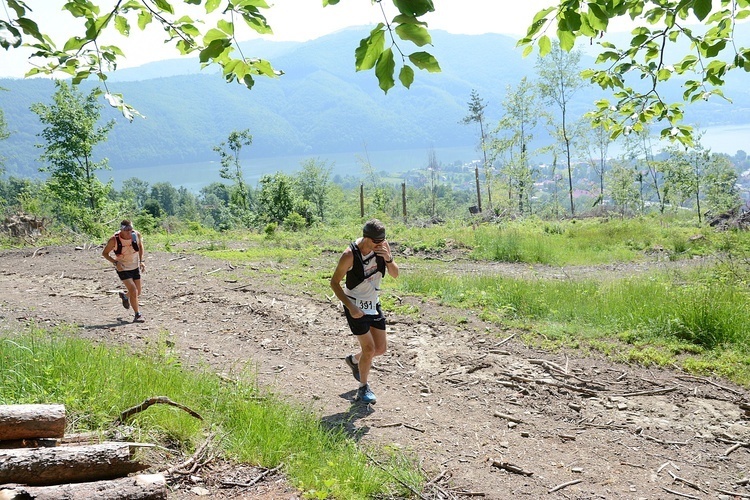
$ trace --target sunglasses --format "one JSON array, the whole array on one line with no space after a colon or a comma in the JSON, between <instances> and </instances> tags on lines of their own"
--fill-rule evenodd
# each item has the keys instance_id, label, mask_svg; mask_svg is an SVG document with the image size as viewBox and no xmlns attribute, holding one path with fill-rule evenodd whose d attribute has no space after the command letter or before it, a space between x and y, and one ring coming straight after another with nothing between
<instances>
[{"instance_id":1,"label":"sunglasses","mask_svg":"<svg viewBox=\"0 0 750 500\"><path fill-rule=\"evenodd\" d=\"M386 240L385 239L385 238L376 239L372 238L370 238L374 244L379 244Z\"/></svg>"}]
</instances>

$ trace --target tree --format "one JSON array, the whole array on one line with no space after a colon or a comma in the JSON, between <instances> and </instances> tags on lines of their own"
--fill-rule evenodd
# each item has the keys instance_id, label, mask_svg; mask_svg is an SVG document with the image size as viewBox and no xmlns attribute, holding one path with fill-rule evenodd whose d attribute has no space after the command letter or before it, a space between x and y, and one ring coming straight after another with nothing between
<instances>
[{"instance_id":1,"label":"tree","mask_svg":"<svg viewBox=\"0 0 750 500\"><path fill-rule=\"evenodd\" d=\"M100 93L99 89L94 89L86 96L63 81L56 81L52 105L38 103L31 105L31 110L39 116L41 122L46 126L40 134L46 144L36 146L45 150L40 159L50 164L39 169L44 172L52 172L48 187L58 200L71 207L88 206L92 213L102 208L111 185L101 183L94 173L98 170L109 168L106 159L95 162L93 156L93 150L96 145L106 139L108 133L114 125L114 119L98 127L101 105L97 103L97 97Z\"/></svg>"},{"instance_id":2,"label":"tree","mask_svg":"<svg viewBox=\"0 0 750 500\"><path fill-rule=\"evenodd\" d=\"M259 191L259 200L262 217L268 222L282 223L293 211L294 207L294 202L293 181L289 176L281 172L278 172L273 175L266 175L262 176L259 182L260 186Z\"/></svg>"},{"instance_id":3,"label":"tree","mask_svg":"<svg viewBox=\"0 0 750 500\"><path fill-rule=\"evenodd\" d=\"M581 127L583 132L579 138L579 148L586 153L586 158L589 165L597 175L599 182L599 195L598 199L600 203L605 204L605 183L604 183L608 152L611 141L609 134L602 122L593 124L588 129Z\"/></svg>"},{"instance_id":4,"label":"tree","mask_svg":"<svg viewBox=\"0 0 750 500\"><path fill-rule=\"evenodd\" d=\"M430 215L434 218L436 214L437 180L440 167L434 147L429 149L428 156L428 164L427 168L429 172L430 180L430 188L431 208Z\"/></svg>"},{"instance_id":5,"label":"tree","mask_svg":"<svg viewBox=\"0 0 750 500\"><path fill-rule=\"evenodd\" d=\"M154 24L165 32L165 42L175 46L181 54L197 54L201 65L218 64L226 82L237 82L251 89L257 76L278 77L284 73L274 69L268 60L243 55L236 36L243 23L259 34L272 34L272 30L261 10L270 9L265 0L141 0L119 1L105 8L90 0L70 0L62 6L62 13L84 21L84 30L70 37L59 45L39 29L32 10L23 0L0 0L10 16L8 20L0 19L0 46L7 50L25 44L35 49L34 56L46 62L30 70L26 75L64 73L73 77L73 83L77 84L90 76L96 76L105 87L107 100L130 120L139 113L123 101L123 95L111 93L107 87L106 72L115 70L119 61L127 56L118 46L101 44L108 32L116 32L129 37L134 26L143 31ZM398 79L407 89L413 83L414 67L431 72L440 72L438 61L429 53L419 49L406 55L404 42L421 47L432 43L431 36L420 17L435 10L431 0L392 0L392 4L398 13L390 21L381 2L377 2L385 18L360 43L355 52L355 70L374 70L381 89L386 92L395 85L396 67L400 65ZM323 6L336 5L340 0L323 0ZM204 16L218 17L217 22L209 24ZM231 56L237 50L239 57Z\"/></svg>"},{"instance_id":6,"label":"tree","mask_svg":"<svg viewBox=\"0 0 750 500\"><path fill-rule=\"evenodd\" d=\"M122 188L122 195L127 199L131 201L133 208L136 212L141 210L143 208L148 197L148 192L149 184L143 180L133 177L123 181Z\"/></svg>"},{"instance_id":7,"label":"tree","mask_svg":"<svg viewBox=\"0 0 750 500\"><path fill-rule=\"evenodd\" d=\"M671 147L666 150L670 157L664 163L665 190L669 187L670 192L680 193L682 199L680 203L692 199L700 225L704 213L703 204L708 205L707 210L716 213L720 213L734 209L740 204L739 195L736 187L737 173L726 156L713 154L702 146L698 136L694 147L686 149L679 147Z\"/></svg>"},{"instance_id":8,"label":"tree","mask_svg":"<svg viewBox=\"0 0 750 500\"><path fill-rule=\"evenodd\" d=\"M489 167L487 159L487 154L486 137L484 129L484 111L487 105L481 98L476 90L472 89L469 102L468 101L469 112L467 116L463 118L462 123L466 124L477 123L480 129L480 146L483 154L484 162L483 167L486 173ZM479 176L478 167L475 167L475 174L477 194L477 206L480 212L482 211L481 195L479 185ZM488 180L488 201L490 209L492 209L491 192Z\"/></svg>"},{"instance_id":9,"label":"tree","mask_svg":"<svg viewBox=\"0 0 750 500\"><path fill-rule=\"evenodd\" d=\"M325 162L312 159L308 159L302 163L303 170L297 174L295 180L299 190L302 199L312 204L315 209L316 215L321 221L325 221L325 216L326 208L329 202L330 178L331 168Z\"/></svg>"},{"instance_id":10,"label":"tree","mask_svg":"<svg viewBox=\"0 0 750 500\"><path fill-rule=\"evenodd\" d=\"M680 125L683 115L683 103L666 103L659 91L659 85L676 76L683 78L683 102L691 103L701 99L707 100L714 96L723 97L721 88L729 71L739 68L750 71L750 49L738 46L735 35L739 21L750 15L750 5L747 1L675 0L625 0L614 2L607 0L580 2L573 0L560 0L557 5L538 11L518 46L524 46L524 55L531 53L536 45L543 57L552 51L552 43L548 32L555 28L562 50L572 51L578 38L584 38L589 43L596 42L601 48L596 61L598 68L585 70L583 75L604 89L614 90L615 103L601 99L592 118L605 121L614 138L623 133L641 130L645 124L654 120L666 122L660 137L674 139L688 145L692 142L691 127ZM605 34L612 20L627 17L636 22L628 45L621 48L606 40ZM693 21L702 25L697 30L691 27ZM679 46L690 46L689 51L681 50ZM605 116L613 111L616 116ZM626 75L633 75L632 82Z\"/></svg>"},{"instance_id":11,"label":"tree","mask_svg":"<svg viewBox=\"0 0 750 500\"><path fill-rule=\"evenodd\" d=\"M3 110L0 108L0 140L4 140L11 136L9 129L8 131L7 123L5 119ZM2 174L4 170L3 168L4 158L0 155L0 174ZM1 86L0 90L5 90Z\"/></svg>"},{"instance_id":12,"label":"tree","mask_svg":"<svg viewBox=\"0 0 750 500\"><path fill-rule=\"evenodd\" d=\"M549 104L553 104L558 108L560 121L554 125L556 130L555 136L561 141L565 157L568 177L570 209L571 215L575 215L575 208L573 196L572 157L571 146L573 142L572 129L569 119L569 104L575 94L583 87L584 83L579 74L580 70L579 66L581 55L580 51L575 50L567 51L562 50L559 43L554 41L550 53L544 58L538 58L536 67L539 78L538 84L542 98Z\"/></svg>"},{"instance_id":13,"label":"tree","mask_svg":"<svg viewBox=\"0 0 750 500\"><path fill-rule=\"evenodd\" d=\"M493 132L493 138L489 147L493 164L498 157L503 159L503 169L508 179L508 197L511 202L514 187L517 196L519 213L523 213L528 205L527 201L530 199L533 176L529 160L533 154L529 149L529 145L533 138L533 131L543 113L537 99L536 89L525 76L515 88L510 86L506 87L506 96L503 102L504 115Z\"/></svg>"},{"instance_id":14,"label":"tree","mask_svg":"<svg viewBox=\"0 0 750 500\"><path fill-rule=\"evenodd\" d=\"M236 131L232 131L228 136L228 140L213 148L219 155L221 163L220 174L221 178L233 181L235 188L235 192L232 200L241 215L246 215L249 209L249 192L245 183L240 158L241 151L243 146L248 146L252 144L252 134L251 136L248 129L240 132Z\"/></svg>"},{"instance_id":15,"label":"tree","mask_svg":"<svg viewBox=\"0 0 750 500\"><path fill-rule=\"evenodd\" d=\"M614 161L607 175L610 188L611 197L614 205L620 209L621 217L624 218L625 214L636 202L638 195L637 189L634 182L633 170L627 163L620 161Z\"/></svg>"}]
</instances>

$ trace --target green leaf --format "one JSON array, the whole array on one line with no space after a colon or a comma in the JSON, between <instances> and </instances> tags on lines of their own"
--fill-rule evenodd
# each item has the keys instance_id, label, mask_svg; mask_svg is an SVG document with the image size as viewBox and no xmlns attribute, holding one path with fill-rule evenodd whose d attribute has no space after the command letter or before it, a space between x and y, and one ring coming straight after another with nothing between
<instances>
[{"instance_id":1,"label":"green leaf","mask_svg":"<svg viewBox=\"0 0 750 500\"><path fill-rule=\"evenodd\" d=\"M36 22L30 19L26 18L16 18L16 23L22 28L24 32L30 35L36 39L40 41L44 41L43 35L40 32Z\"/></svg>"},{"instance_id":2,"label":"green leaf","mask_svg":"<svg viewBox=\"0 0 750 500\"><path fill-rule=\"evenodd\" d=\"M440 72L441 70L438 62L436 58L430 54L426 52L421 51L419 52L414 52L408 56L410 62L420 69L425 70L431 73Z\"/></svg>"},{"instance_id":3,"label":"green leaf","mask_svg":"<svg viewBox=\"0 0 750 500\"><path fill-rule=\"evenodd\" d=\"M427 23L416 18L417 17L410 16L403 14L399 14L393 18L392 22L399 24L413 24L426 27Z\"/></svg>"},{"instance_id":4,"label":"green leaf","mask_svg":"<svg viewBox=\"0 0 750 500\"><path fill-rule=\"evenodd\" d=\"M402 85L407 88L411 88L410 87L414 80L414 70L409 65L404 65L401 69L399 75L399 79Z\"/></svg>"},{"instance_id":5,"label":"green leaf","mask_svg":"<svg viewBox=\"0 0 750 500\"><path fill-rule=\"evenodd\" d=\"M544 35L539 38L538 43L540 55L543 57L550 53L552 47L551 42L548 36Z\"/></svg>"},{"instance_id":6,"label":"green leaf","mask_svg":"<svg viewBox=\"0 0 750 500\"><path fill-rule=\"evenodd\" d=\"M393 3L400 12L407 15L417 17L421 16L429 12L434 12L434 6L432 0L393 0Z\"/></svg>"},{"instance_id":7,"label":"green leaf","mask_svg":"<svg viewBox=\"0 0 750 500\"><path fill-rule=\"evenodd\" d=\"M208 44L205 48L200 51L199 56L199 61L203 63L210 61L208 60L216 59L221 56L225 49L230 46L230 41L227 39L215 39Z\"/></svg>"},{"instance_id":8,"label":"green leaf","mask_svg":"<svg viewBox=\"0 0 750 500\"><path fill-rule=\"evenodd\" d=\"M383 51L385 43L385 32L381 29L383 26L381 22L376 29L372 30L370 36L361 40L359 46L355 51L355 67L357 71L364 70L368 70L373 68Z\"/></svg>"},{"instance_id":9,"label":"green leaf","mask_svg":"<svg viewBox=\"0 0 750 500\"><path fill-rule=\"evenodd\" d=\"M229 35L232 36L234 35L234 25L232 22L224 20L225 19L221 19L217 22L217 26L220 30Z\"/></svg>"},{"instance_id":10,"label":"green leaf","mask_svg":"<svg viewBox=\"0 0 750 500\"><path fill-rule=\"evenodd\" d=\"M567 52L571 51L574 47L576 36L569 31L563 30L558 29L557 33L561 48Z\"/></svg>"},{"instance_id":11,"label":"green leaf","mask_svg":"<svg viewBox=\"0 0 750 500\"><path fill-rule=\"evenodd\" d=\"M527 57L533 50L533 46L531 45L527 45L524 49L522 53L522 57Z\"/></svg>"},{"instance_id":12,"label":"green leaf","mask_svg":"<svg viewBox=\"0 0 750 500\"><path fill-rule=\"evenodd\" d=\"M115 27L121 35L128 37L130 33L130 27L128 22L126 18L122 16L116 15L115 18Z\"/></svg>"},{"instance_id":13,"label":"green leaf","mask_svg":"<svg viewBox=\"0 0 750 500\"><path fill-rule=\"evenodd\" d=\"M693 11L697 18L701 21L710 13L712 5L712 0L695 0L693 4Z\"/></svg>"},{"instance_id":14,"label":"green leaf","mask_svg":"<svg viewBox=\"0 0 750 500\"><path fill-rule=\"evenodd\" d=\"M72 37L67 40L62 50L66 52L71 51L75 51L81 48L86 43L86 39L79 37Z\"/></svg>"},{"instance_id":15,"label":"green leaf","mask_svg":"<svg viewBox=\"0 0 750 500\"><path fill-rule=\"evenodd\" d=\"M219 7L221 3L221 0L207 0L205 6L206 13L211 13Z\"/></svg>"},{"instance_id":16,"label":"green leaf","mask_svg":"<svg viewBox=\"0 0 750 500\"><path fill-rule=\"evenodd\" d=\"M16 48L20 46L22 42L21 34L15 27L4 21L0 19L0 47L1 47L7 50L12 47ZM6 32L11 34L10 38L6 34Z\"/></svg>"},{"instance_id":17,"label":"green leaf","mask_svg":"<svg viewBox=\"0 0 750 500\"><path fill-rule=\"evenodd\" d=\"M142 10L138 15L138 25L141 30L144 30L146 26L152 22L153 17L150 12L146 10Z\"/></svg>"},{"instance_id":18,"label":"green leaf","mask_svg":"<svg viewBox=\"0 0 750 500\"><path fill-rule=\"evenodd\" d=\"M205 45L209 45L211 43L216 40L226 40L227 38L226 33L216 28L212 28L204 35L203 42Z\"/></svg>"},{"instance_id":19,"label":"green leaf","mask_svg":"<svg viewBox=\"0 0 750 500\"><path fill-rule=\"evenodd\" d=\"M595 3L589 3L588 6L589 9L588 14L588 21L591 27L600 31L606 31L608 26L609 16L604 12L600 6Z\"/></svg>"},{"instance_id":20,"label":"green leaf","mask_svg":"<svg viewBox=\"0 0 750 500\"><path fill-rule=\"evenodd\" d=\"M166 0L153 0L155 5L161 10L165 12L167 12L171 14L175 14L172 5Z\"/></svg>"},{"instance_id":21,"label":"green leaf","mask_svg":"<svg viewBox=\"0 0 750 500\"><path fill-rule=\"evenodd\" d=\"M396 34L403 40L410 41L420 47L432 43L431 37L428 31L421 26L410 24L399 24L395 29Z\"/></svg>"},{"instance_id":22,"label":"green leaf","mask_svg":"<svg viewBox=\"0 0 750 500\"><path fill-rule=\"evenodd\" d=\"M379 82L379 86L385 93L396 84L393 77L395 69L395 64L392 50L389 48L382 52L375 66L375 73Z\"/></svg>"}]
</instances>

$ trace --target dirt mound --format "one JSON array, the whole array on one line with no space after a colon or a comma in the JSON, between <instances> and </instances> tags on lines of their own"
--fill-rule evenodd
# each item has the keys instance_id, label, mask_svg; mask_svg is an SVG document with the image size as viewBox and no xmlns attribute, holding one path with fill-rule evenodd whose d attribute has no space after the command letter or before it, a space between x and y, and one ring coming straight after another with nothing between
<instances>
[{"instance_id":1,"label":"dirt mound","mask_svg":"<svg viewBox=\"0 0 750 500\"><path fill-rule=\"evenodd\" d=\"M524 498L732 498L731 493L750 495L747 478L750 461L750 425L743 405L750 401L747 389L719 380L690 376L682 372L615 364L594 353L542 351L522 345L518 333L481 322L475 312L452 310L427 301L402 296L402 303L420 310L419 318L389 314L389 353L378 359L372 382L379 403L369 407L351 403L356 384L343 360L356 346L334 301L311 296L302 285L283 284L254 266L238 266L194 255L150 252L142 302L147 323L134 325L115 294L120 284L111 268L100 258L100 249L51 248L0 252L0 322L6 326L29 320L50 325L66 322L81 325L80 335L94 340L131 345L135 350L166 335L188 365L209 364L224 374L250 360L257 365L259 381L316 410L325 424L345 429L357 441L398 447L418 456L428 476L434 480L431 498L449 498L471 493L493 499ZM222 480L236 472L220 467L199 473L201 484L215 498L241 498L247 490L219 488ZM310 261L310 279L335 267L335 256ZM402 274L414 269L419 257L398 256ZM571 279L576 269L556 270L560 279ZM173 498L191 497L184 485ZM512 266L499 266L497 272L513 272ZM454 265L455 272L469 271L468 266ZM271 261L262 264L268 267L284 265Z\"/></svg>"}]
</instances>

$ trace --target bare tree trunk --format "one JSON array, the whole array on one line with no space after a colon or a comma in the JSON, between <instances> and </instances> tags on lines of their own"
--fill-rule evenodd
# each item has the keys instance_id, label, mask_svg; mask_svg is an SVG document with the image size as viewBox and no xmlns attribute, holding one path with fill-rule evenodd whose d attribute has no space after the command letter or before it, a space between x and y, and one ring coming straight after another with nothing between
<instances>
[{"instance_id":1,"label":"bare tree trunk","mask_svg":"<svg viewBox=\"0 0 750 500\"><path fill-rule=\"evenodd\" d=\"M43 404L0 405L0 441L33 438L63 438L66 422L65 409L64 405Z\"/></svg>"},{"instance_id":2,"label":"bare tree trunk","mask_svg":"<svg viewBox=\"0 0 750 500\"><path fill-rule=\"evenodd\" d=\"M87 500L91 499L104 500L146 500L167 499L166 479L161 473L152 475L139 475L107 481L100 481L40 487L18 486L5 485L0 487L0 500L23 500L32 498L36 500Z\"/></svg>"},{"instance_id":3,"label":"bare tree trunk","mask_svg":"<svg viewBox=\"0 0 750 500\"><path fill-rule=\"evenodd\" d=\"M148 468L148 466L131 460L131 446L127 443L105 443L97 445L5 450L0 451L0 484L9 483L17 483L38 486L87 481L94 481L122 477Z\"/></svg>"}]
</instances>

